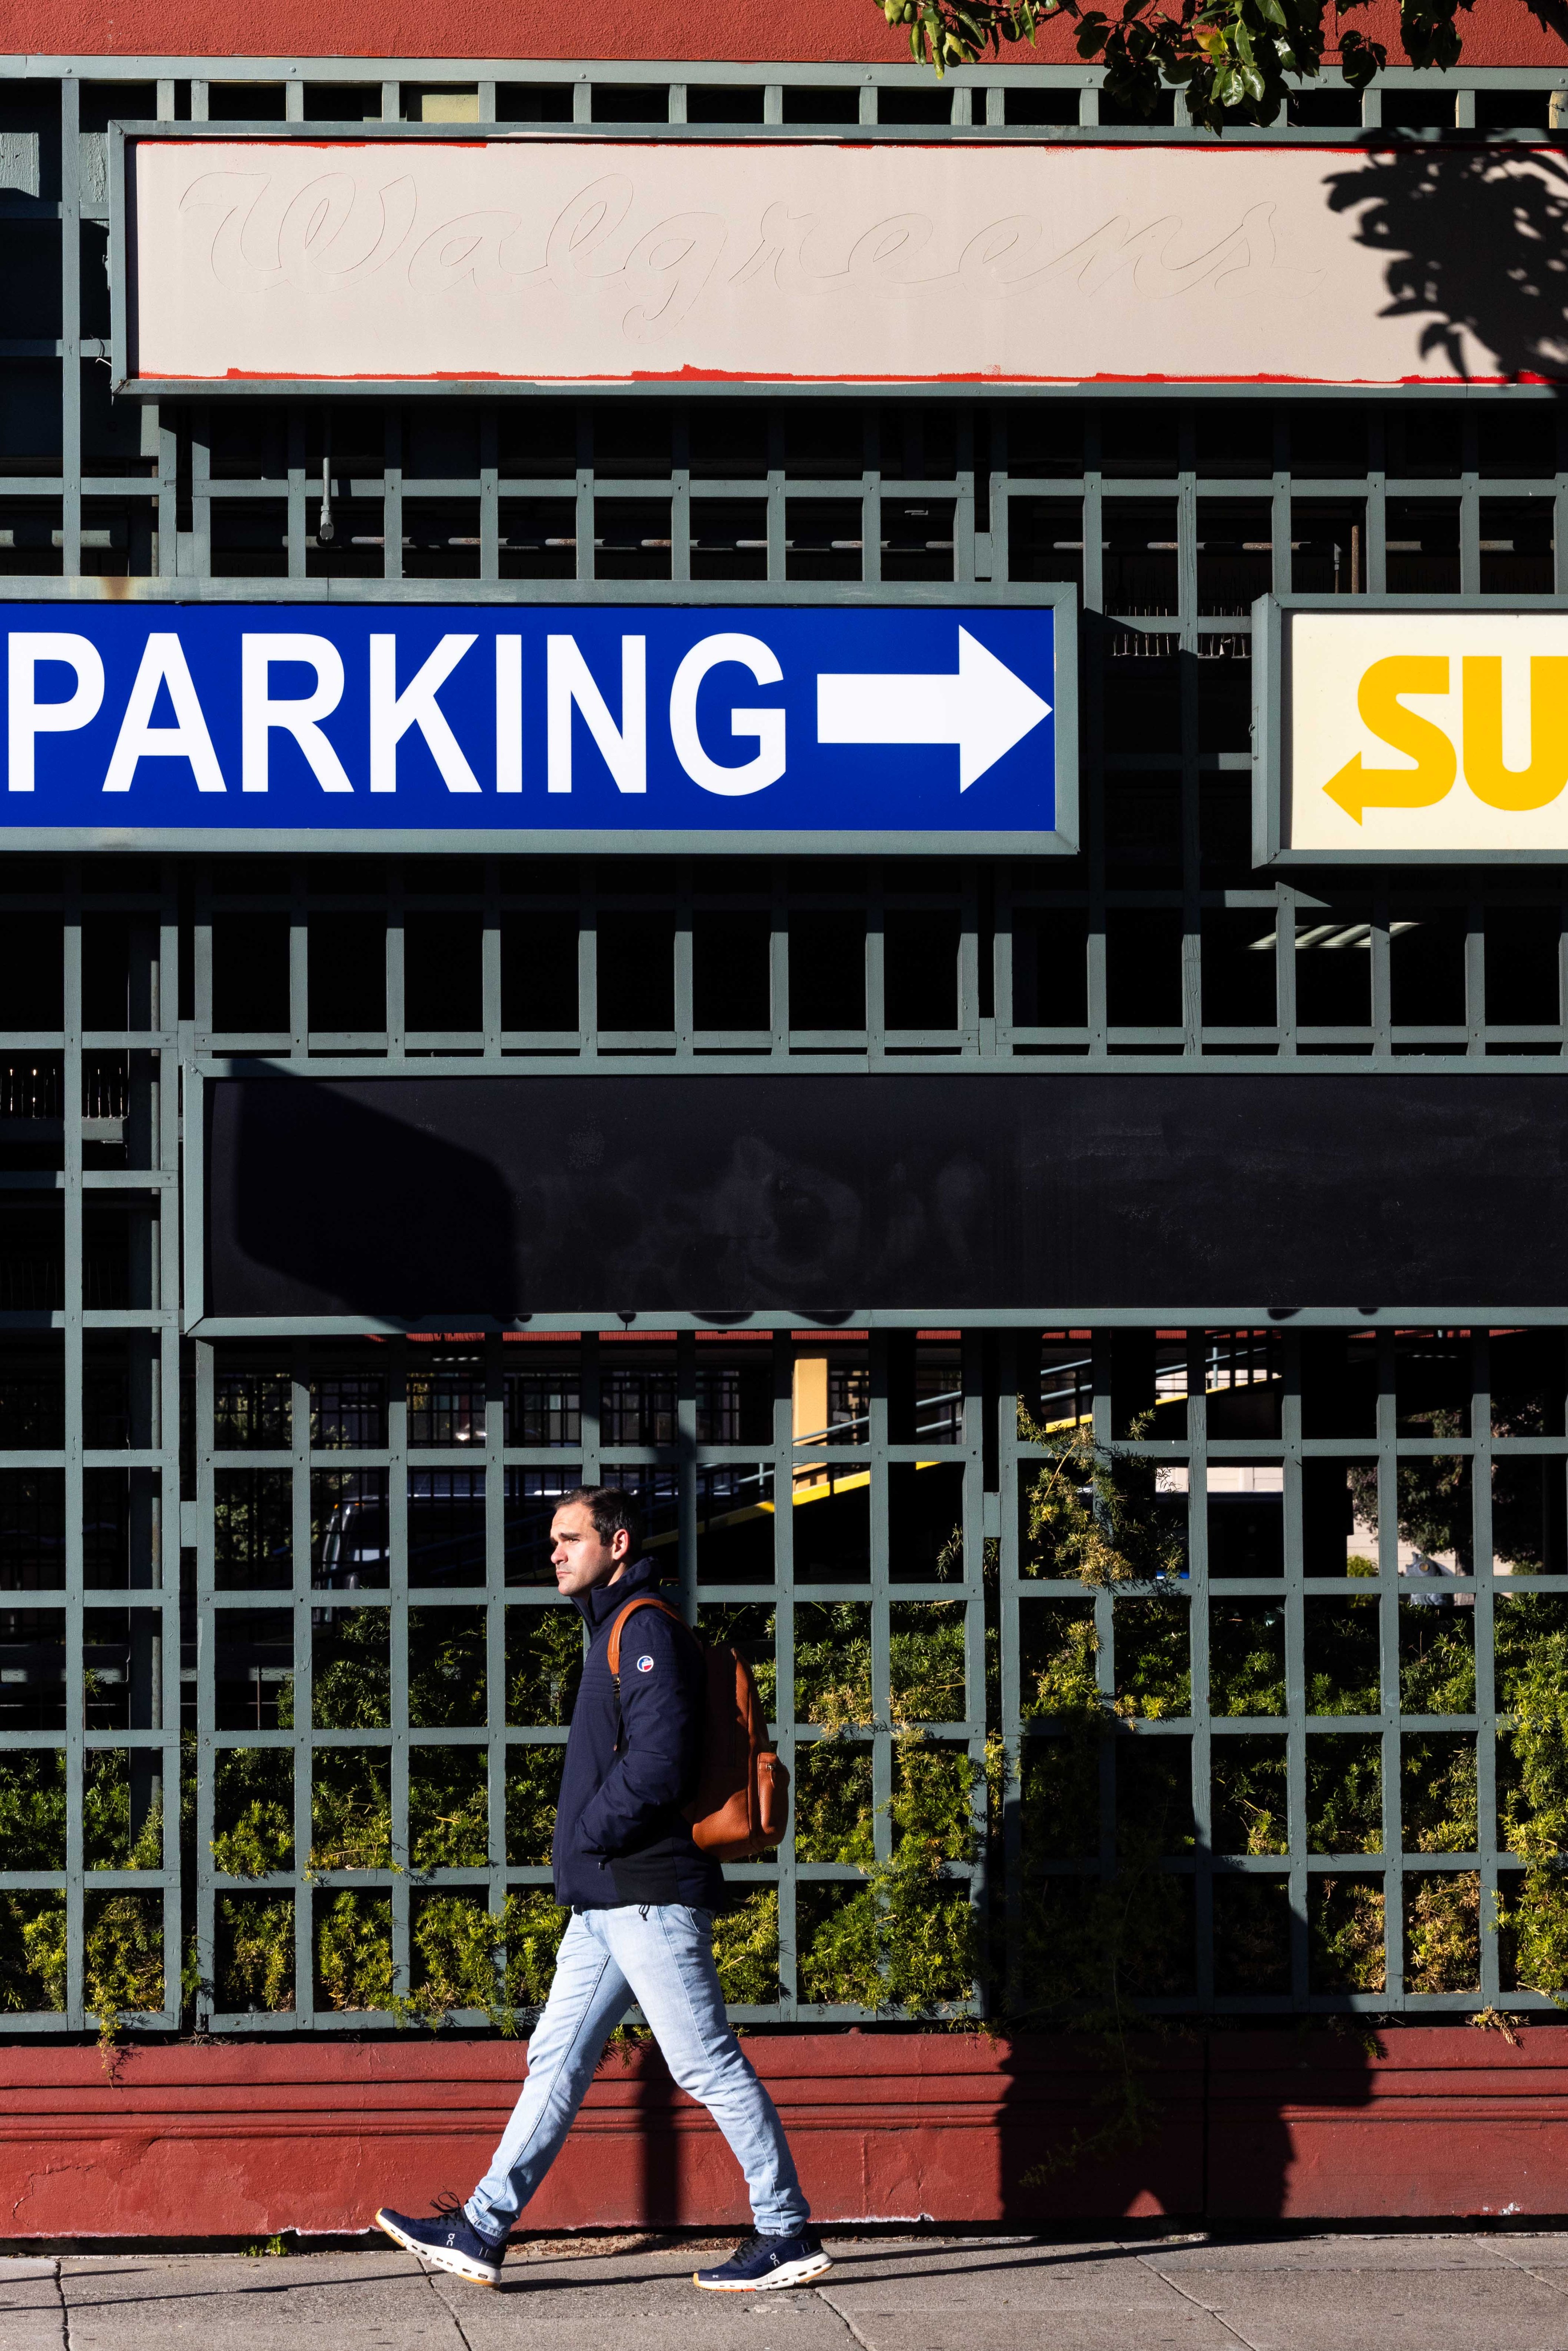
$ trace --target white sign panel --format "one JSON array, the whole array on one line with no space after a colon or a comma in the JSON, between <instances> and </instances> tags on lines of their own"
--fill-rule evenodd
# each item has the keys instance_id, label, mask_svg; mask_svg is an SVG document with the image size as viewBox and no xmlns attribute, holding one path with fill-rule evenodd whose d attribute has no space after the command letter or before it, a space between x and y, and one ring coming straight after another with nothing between
<instances>
[{"instance_id":1,"label":"white sign panel","mask_svg":"<svg viewBox=\"0 0 1568 2351\"><path fill-rule=\"evenodd\" d=\"M1282 849L1294 855L1364 853L1369 857L1506 855L1532 851L1568 856L1568 612L1349 614L1295 611L1285 616Z\"/></svg>"},{"instance_id":2,"label":"white sign panel","mask_svg":"<svg viewBox=\"0 0 1568 2351\"><path fill-rule=\"evenodd\" d=\"M1066 143L976 145L514 138L314 141L142 136L130 142L129 381L219 384L282 380L559 381L1291 381L1348 384L1495 378L1500 363L1469 329L1392 298L1386 224L1392 183L1443 160L1295 148ZM1540 207L1548 167L1517 150L1492 167Z\"/></svg>"}]
</instances>

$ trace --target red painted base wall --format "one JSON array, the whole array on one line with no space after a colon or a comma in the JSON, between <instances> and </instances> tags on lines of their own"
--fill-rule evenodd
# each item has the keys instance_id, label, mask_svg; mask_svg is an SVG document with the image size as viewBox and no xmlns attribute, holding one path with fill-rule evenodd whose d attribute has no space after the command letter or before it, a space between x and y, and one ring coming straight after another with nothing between
<instances>
[{"instance_id":1,"label":"red painted base wall","mask_svg":"<svg viewBox=\"0 0 1568 2351\"><path fill-rule=\"evenodd\" d=\"M1347 2035L1218 2034L1155 2044L1146 2053L1158 2122L1142 2146L1030 2179L1052 2151L1105 2118L1093 2048L1074 2039L1003 2043L954 2034L756 2036L747 2045L781 2110L819 2219L1033 2223L1166 2215L1211 2222L1568 2214L1568 2027L1530 2027L1513 2048L1498 2033L1457 2026L1385 2033L1375 2056ZM188 2045L132 2050L108 2070L96 2049L13 2046L0 2054L0 2231L15 2239L225 2236L362 2230L379 2202L422 2209L444 2188L466 2192L488 2158L527 2064L519 2044L413 2041ZM675 2223L739 2224L747 2217L740 2176L706 2115L674 2089L652 2052L604 2065L559 2164L527 2216L534 2229Z\"/></svg>"}]
</instances>

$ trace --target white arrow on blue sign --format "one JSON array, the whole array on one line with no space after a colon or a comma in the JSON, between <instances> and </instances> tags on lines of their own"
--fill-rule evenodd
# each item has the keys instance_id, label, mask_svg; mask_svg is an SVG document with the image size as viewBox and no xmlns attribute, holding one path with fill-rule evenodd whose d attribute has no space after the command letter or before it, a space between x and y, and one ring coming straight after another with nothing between
<instances>
[{"instance_id":1,"label":"white arrow on blue sign","mask_svg":"<svg viewBox=\"0 0 1568 2351\"><path fill-rule=\"evenodd\" d=\"M6 775L0 820L7 833L262 839L288 832L428 837L434 846L527 835L1054 835L1058 825L1057 622L1052 609L150 604L4 606Z\"/></svg>"},{"instance_id":2,"label":"white arrow on blue sign","mask_svg":"<svg viewBox=\"0 0 1568 2351\"><path fill-rule=\"evenodd\" d=\"M819 674L817 740L822 745L863 744L925 746L952 743L958 747L958 789L965 791L1051 715L1051 705L960 624L956 674Z\"/></svg>"}]
</instances>

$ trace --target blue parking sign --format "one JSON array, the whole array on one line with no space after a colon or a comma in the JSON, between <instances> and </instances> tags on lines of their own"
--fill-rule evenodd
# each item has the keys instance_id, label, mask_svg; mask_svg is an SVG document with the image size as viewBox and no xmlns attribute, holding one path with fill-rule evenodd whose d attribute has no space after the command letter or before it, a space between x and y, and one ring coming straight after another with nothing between
<instances>
[{"instance_id":1,"label":"blue parking sign","mask_svg":"<svg viewBox=\"0 0 1568 2351\"><path fill-rule=\"evenodd\" d=\"M68 841L262 848L304 833L315 847L376 837L382 846L677 845L706 833L776 847L824 838L855 848L895 837L903 845L1071 847L1071 742L1060 652L1072 616L1046 603L1019 608L189 603L6 605L5 829L16 846Z\"/></svg>"}]
</instances>

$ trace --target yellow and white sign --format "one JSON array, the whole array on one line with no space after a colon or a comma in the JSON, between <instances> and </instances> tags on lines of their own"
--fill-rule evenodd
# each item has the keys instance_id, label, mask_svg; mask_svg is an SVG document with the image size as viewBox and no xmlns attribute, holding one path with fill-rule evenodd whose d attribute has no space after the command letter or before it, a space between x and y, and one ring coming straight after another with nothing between
<instances>
[{"instance_id":1,"label":"yellow and white sign","mask_svg":"<svg viewBox=\"0 0 1568 2351\"><path fill-rule=\"evenodd\" d=\"M1286 665L1284 849L1297 854L1496 854L1531 851L1568 853L1568 612L1357 614L1297 612L1291 616Z\"/></svg>"}]
</instances>

